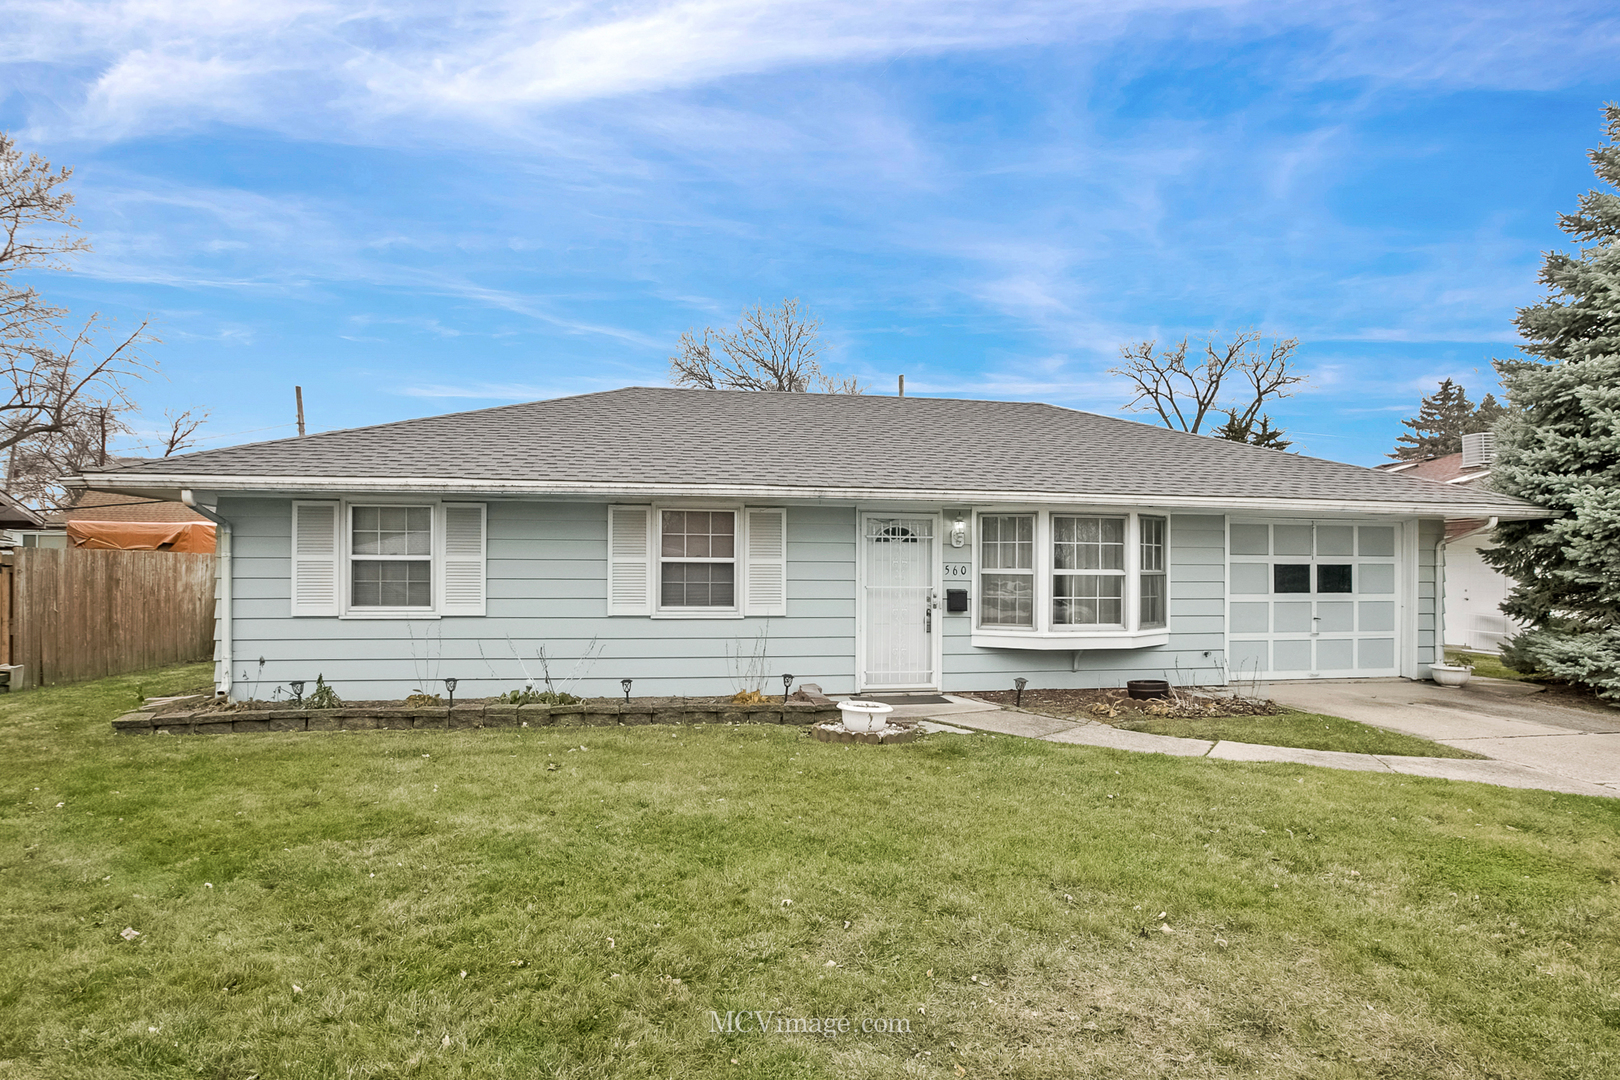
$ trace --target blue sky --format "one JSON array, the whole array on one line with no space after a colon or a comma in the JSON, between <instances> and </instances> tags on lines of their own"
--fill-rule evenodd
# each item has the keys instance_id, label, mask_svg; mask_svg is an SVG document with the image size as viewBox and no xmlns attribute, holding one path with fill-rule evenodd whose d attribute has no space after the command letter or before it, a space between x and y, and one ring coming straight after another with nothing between
<instances>
[{"instance_id":1,"label":"blue sky","mask_svg":"<svg viewBox=\"0 0 1620 1080\"><path fill-rule=\"evenodd\" d=\"M1478 395L1493 386L1488 359L1514 353L1513 309L1536 299L1540 251L1564 243L1555 216L1594 182L1584 152L1599 140L1602 102L1620 98L1620 15L1611 3L1045 3L864 2L380 3L343 0L9 0L0 56L0 128L75 172L80 217L96 248L72 273L31 275L52 300L130 323L153 316L161 373L136 389L145 410L209 408L208 446L291 434L293 384L302 384L314 430L667 380L667 359L682 329L731 323L745 305L796 296L825 320L830 368L890 392L902 372L910 394L1042 400L1112 414L1129 396L1107 372L1123 342L1259 330L1297 339L1311 388L1272 410L1307 454L1369 464L1382 460L1420 396L1449 375Z\"/></svg>"}]
</instances>

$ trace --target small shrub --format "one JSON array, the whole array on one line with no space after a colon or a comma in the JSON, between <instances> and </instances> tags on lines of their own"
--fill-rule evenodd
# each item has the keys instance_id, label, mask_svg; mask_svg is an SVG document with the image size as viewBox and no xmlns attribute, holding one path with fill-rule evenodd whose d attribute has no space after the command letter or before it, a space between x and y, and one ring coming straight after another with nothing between
<instances>
[{"instance_id":1,"label":"small shrub","mask_svg":"<svg viewBox=\"0 0 1620 1080\"><path fill-rule=\"evenodd\" d=\"M413 708L436 707L444 705L440 694L429 694L418 690L407 696L404 701L405 706Z\"/></svg>"},{"instance_id":2,"label":"small shrub","mask_svg":"<svg viewBox=\"0 0 1620 1080\"><path fill-rule=\"evenodd\" d=\"M315 688L304 702L304 708L309 709L330 709L342 707L344 703L332 688L324 682L323 676L318 674Z\"/></svg>"},{"instance_id":3,"label":"small shrub","mask_svg":"<svg viewBox=\"0 0 1620 1080\"><path fill-rule=\"evenodd\" d=\"M566 705L578 704L583 700L574 695L563 692L551 690L540 691L530 687L519 690L514 690L498 696L496 700L501 703L519 705L533 704Z\"/></svg>"}]
</instances>

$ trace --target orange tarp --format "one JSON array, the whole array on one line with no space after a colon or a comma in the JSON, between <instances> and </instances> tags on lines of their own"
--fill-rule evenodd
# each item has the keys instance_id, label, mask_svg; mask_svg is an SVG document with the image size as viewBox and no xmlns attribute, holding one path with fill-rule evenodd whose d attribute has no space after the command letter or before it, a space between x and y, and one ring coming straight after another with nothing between
<instances>
[{"instance_id":1,"label":"orange tarp","mask_svg":"<svg viewBox=\"0 0 1620 1080\"><path fill-rule=\"evenodd\" d=\"M216 544L214 524L205 522L68 521L67 532L70 544L75 547L97 549L156 550L196 553L214 553Z\"/></svg>"}]
</instances>

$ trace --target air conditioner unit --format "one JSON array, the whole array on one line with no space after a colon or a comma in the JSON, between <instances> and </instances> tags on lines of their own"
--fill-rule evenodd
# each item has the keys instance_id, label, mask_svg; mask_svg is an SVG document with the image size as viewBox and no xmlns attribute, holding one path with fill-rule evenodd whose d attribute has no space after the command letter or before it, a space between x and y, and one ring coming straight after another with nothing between
<instances>
[{"instance_id":1,"label":"air conditioner unit","mask_svg":"<svg viewBox=\"0 0 1620 1080\"><path fill-rule=\"evenodd\" d=\"M1490 466L1494 457L1494 432L1480 432L1462 435L1462 467L1471 468Z\"/></svg>"}]
</instances>

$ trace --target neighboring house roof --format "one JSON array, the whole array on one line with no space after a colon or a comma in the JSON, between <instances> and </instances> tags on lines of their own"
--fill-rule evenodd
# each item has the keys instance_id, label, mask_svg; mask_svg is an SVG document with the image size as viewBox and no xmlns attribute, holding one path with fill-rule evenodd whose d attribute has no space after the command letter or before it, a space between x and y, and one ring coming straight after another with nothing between
<instances>
[{"instance_id":1,"label":"neighboring house roof","mask_svg":"<svg viewBox=\"0 0 1620 1080\"><path fill-rule=\"evenodd\" d=\"M243 491L425 491L500 494L587 494L649 498L693 494L749 498L892 498L1018 502L1161 502L1174 505L1398 512L1414 514L1540 516L1538 507L1496 493L1457 490L1353 465L1304 457L1040 403L636 387L205 451L84 474L90 488L165 493Z\"/></svg>"},{"instance_id":2,"label":"neighboring house roof","mask_svg":"<svg viewBox=\"0 0 1620 1080\"><path fill-rule=\"evenodd\" d=\"M92 491L80 491L72 505L51 516L59 522L84 521L152 522L157 523L186 522L203 522L208 520L180 502L137 497L123 493Z\"/></svg>"},{"instance_id":3,"label":"neighboring house roof","mask_svg":"<svg viewBox=\"0 0 1620 1080\"><path fill-rule=\"evenodd\" d=\"M1397 472L1402 476L1452 484L1471 484L1491 473L1489 466L1463 467L1463 454L1457 453L1416 461L1394 462L1377 466L1380 471Z\"/></svg>"},{"instance_id":4,"label":"neighboring house roof","mask_svg":"<svg viewBox=\"0 0 1620 1080\"><path fill-rule=\"evenodd\" d=\"M46 526L45 518L7 494L0 492L0 529L38 529Z\"/></svg>"}]
</instances>

